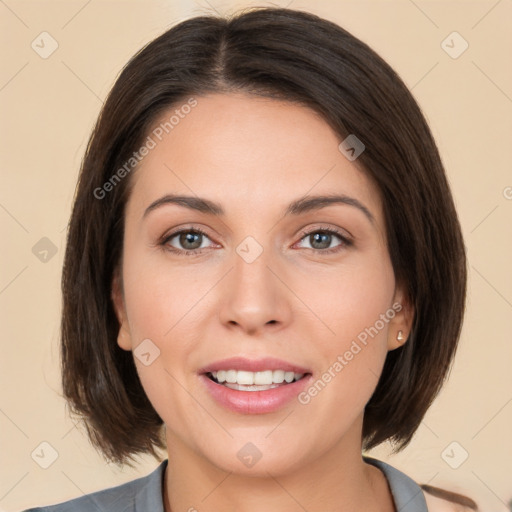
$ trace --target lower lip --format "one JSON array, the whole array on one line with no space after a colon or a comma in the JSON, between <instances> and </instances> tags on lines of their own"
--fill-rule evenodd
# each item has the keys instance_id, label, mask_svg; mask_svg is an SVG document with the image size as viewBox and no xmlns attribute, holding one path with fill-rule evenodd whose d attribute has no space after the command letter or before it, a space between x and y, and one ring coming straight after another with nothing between
<instances>
[{"instance_id":1,"label":"lower lip","mask_svg":"<svg viewBox=\"0 0 512 512\"><path fill-rule=\"evenodd\" d=\"M206 374L200 376L211 396L222 406L234 412L245 414L257 414L270 413L278 410L297 397L300 392L307 386L312 377L311 375L306 375L301 379L288 384L262 391L246 391L234 390L211 380Z\"/></svg>"}]
</instances>

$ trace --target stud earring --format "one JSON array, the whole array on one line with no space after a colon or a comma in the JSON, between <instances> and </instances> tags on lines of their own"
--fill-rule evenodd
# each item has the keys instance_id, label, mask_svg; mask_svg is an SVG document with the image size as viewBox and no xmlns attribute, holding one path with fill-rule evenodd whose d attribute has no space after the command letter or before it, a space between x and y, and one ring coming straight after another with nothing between
<instances>
[{"instance_id":1,"label":"stud earring","mask_svg":"<svg viewBox=\"0 0 512 512\"><path fill-rule=\"evenodd\" d=\"M404 340L403 331L401 330L399 330L396 338L398 341L402 341Z\"/></svg>"}]
</instances>

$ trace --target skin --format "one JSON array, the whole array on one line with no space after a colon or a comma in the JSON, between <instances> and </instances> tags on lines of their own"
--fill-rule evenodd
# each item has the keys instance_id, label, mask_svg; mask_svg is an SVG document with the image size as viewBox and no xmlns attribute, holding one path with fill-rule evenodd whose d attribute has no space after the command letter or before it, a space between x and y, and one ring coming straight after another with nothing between
<instances>
[{"instance_id":1,"label":"skin","mask_svg":"<svg viewBox=\"0 0 512 512\"><path fill-rule=\"evenodd\" d=\"M238 93L196 96L198 103L144 159L133 177L133 188L127 204L122 266L113 283L113 298L120 324L118 345L131 351L148 337L161 353L148 367L135 358L142 385L165 424L169 458L164 487L165 512L186 510L247 512L269 510L285 512L337 510L394 511L394 506L386 479L378 469L363 462L361 452L363 410L375 388L388 351L399 347L398 330L407 338L413 314L396 282L386 244L386 233L379 191L354 162L350 162L337 148L342 140L316 112L295 104ZM275 357L310 369L316 381L350 346L351 342L397 302L404 307L306 406L295 400L274 413L245 415L224 409L207 393L197 371L209 363L232 356ZM354 205L336 204L295 216L282 216L289 203L306 195L319 195L340 193L357 199L372 213L372 222ZM142 216L151 203L168 193L197 196L221 203L226 214L217 216L170 203ZM197 244L203 252L191 256L170 252L168 248L187 249L177 236L161 244L165 234L196 227L208 232ZM235 250L250 235L264 250L251 264L247 263ZM258 447L262 458L250 469L240 462L236 454L249 441ZM323 245L304 232L335 228L354 242L347 246L335 234ZM168 119L175 106L155 123ZM338 248L337 252L326 253L326 248Z\"/></svg>"}]
</instances>

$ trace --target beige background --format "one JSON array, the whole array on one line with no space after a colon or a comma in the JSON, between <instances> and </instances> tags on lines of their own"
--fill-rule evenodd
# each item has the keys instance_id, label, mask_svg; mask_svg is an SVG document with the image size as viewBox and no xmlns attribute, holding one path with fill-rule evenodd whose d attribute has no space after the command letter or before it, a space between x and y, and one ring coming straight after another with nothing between
<instances>
[{"instance_id":1,"label":"beige background","mask_svg":"<svg viewBox=\"0 0 512 512\"><path fill-rule=\"evenodd\" d=\"M3 65L0 69L2 184L0 192L0 222L3 243L0 280L1 341L0 450L0 510L13 511L26 507L56 502L145 475L158 464L152 459L143 460L137 470L121 469L105 463L67 416L60 392L58 345L60 304L60 276L67 223L80 161L91 129L102 102L124 63L143 45L175 23L193 15L217 11L223 14L255 3L214 0L152 1L4 1L0 2ZM401 455L391 456L385 445L373 453L420 481L466 493L478 501L483 510L503 512L512 496L512 338L510 333L512 313L512 274L510 267L512 248L512 73L510 59L512 44L512 1L325 1L282 0L275 4L306 10L335 21L371 45L398 71L421 105L440 146L462 222L469 257L470 271L468 308L458 357L447 385L427 415L412 444ZM455 30L470 44L467 50L455 60L444 51L440 43ZM48 469L42 469L30 455L44 440L58 452L58 457ZM45 30L58 42L58 49L45 60L30 45ZM58 252L43 262L31 250L44 236L51 240ZM465 449L470 457L457 469L449 467L462 458ZM462 41L452 37L452 52L461 48Z\"/></svg>"}]
</instances>

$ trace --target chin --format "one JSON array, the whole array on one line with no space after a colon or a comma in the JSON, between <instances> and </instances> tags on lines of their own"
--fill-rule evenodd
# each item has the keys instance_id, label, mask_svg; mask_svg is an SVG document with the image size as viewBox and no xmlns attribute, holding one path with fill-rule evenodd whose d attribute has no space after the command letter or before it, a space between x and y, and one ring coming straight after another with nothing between
<instances>
[{"instance_id":1,"label":"chin","mask_svg":"<svg viewBox=\"0 0 512 512\"><path fill-rule=\"evenodd\" d=\"M246 476L261 477L268 478L269 474L273 476L285 475L304 467L309 449L306 445L305 440L297 440L293 443L284 444L276 439L272 441L272 435L267 437L270 430L266 429L260 435L236 436L232 439L227 436L224 444L217 442L197 449L212 465L225 472ZM212 452L211 446L215 447Z\"/></svg>"}]
</instances>

